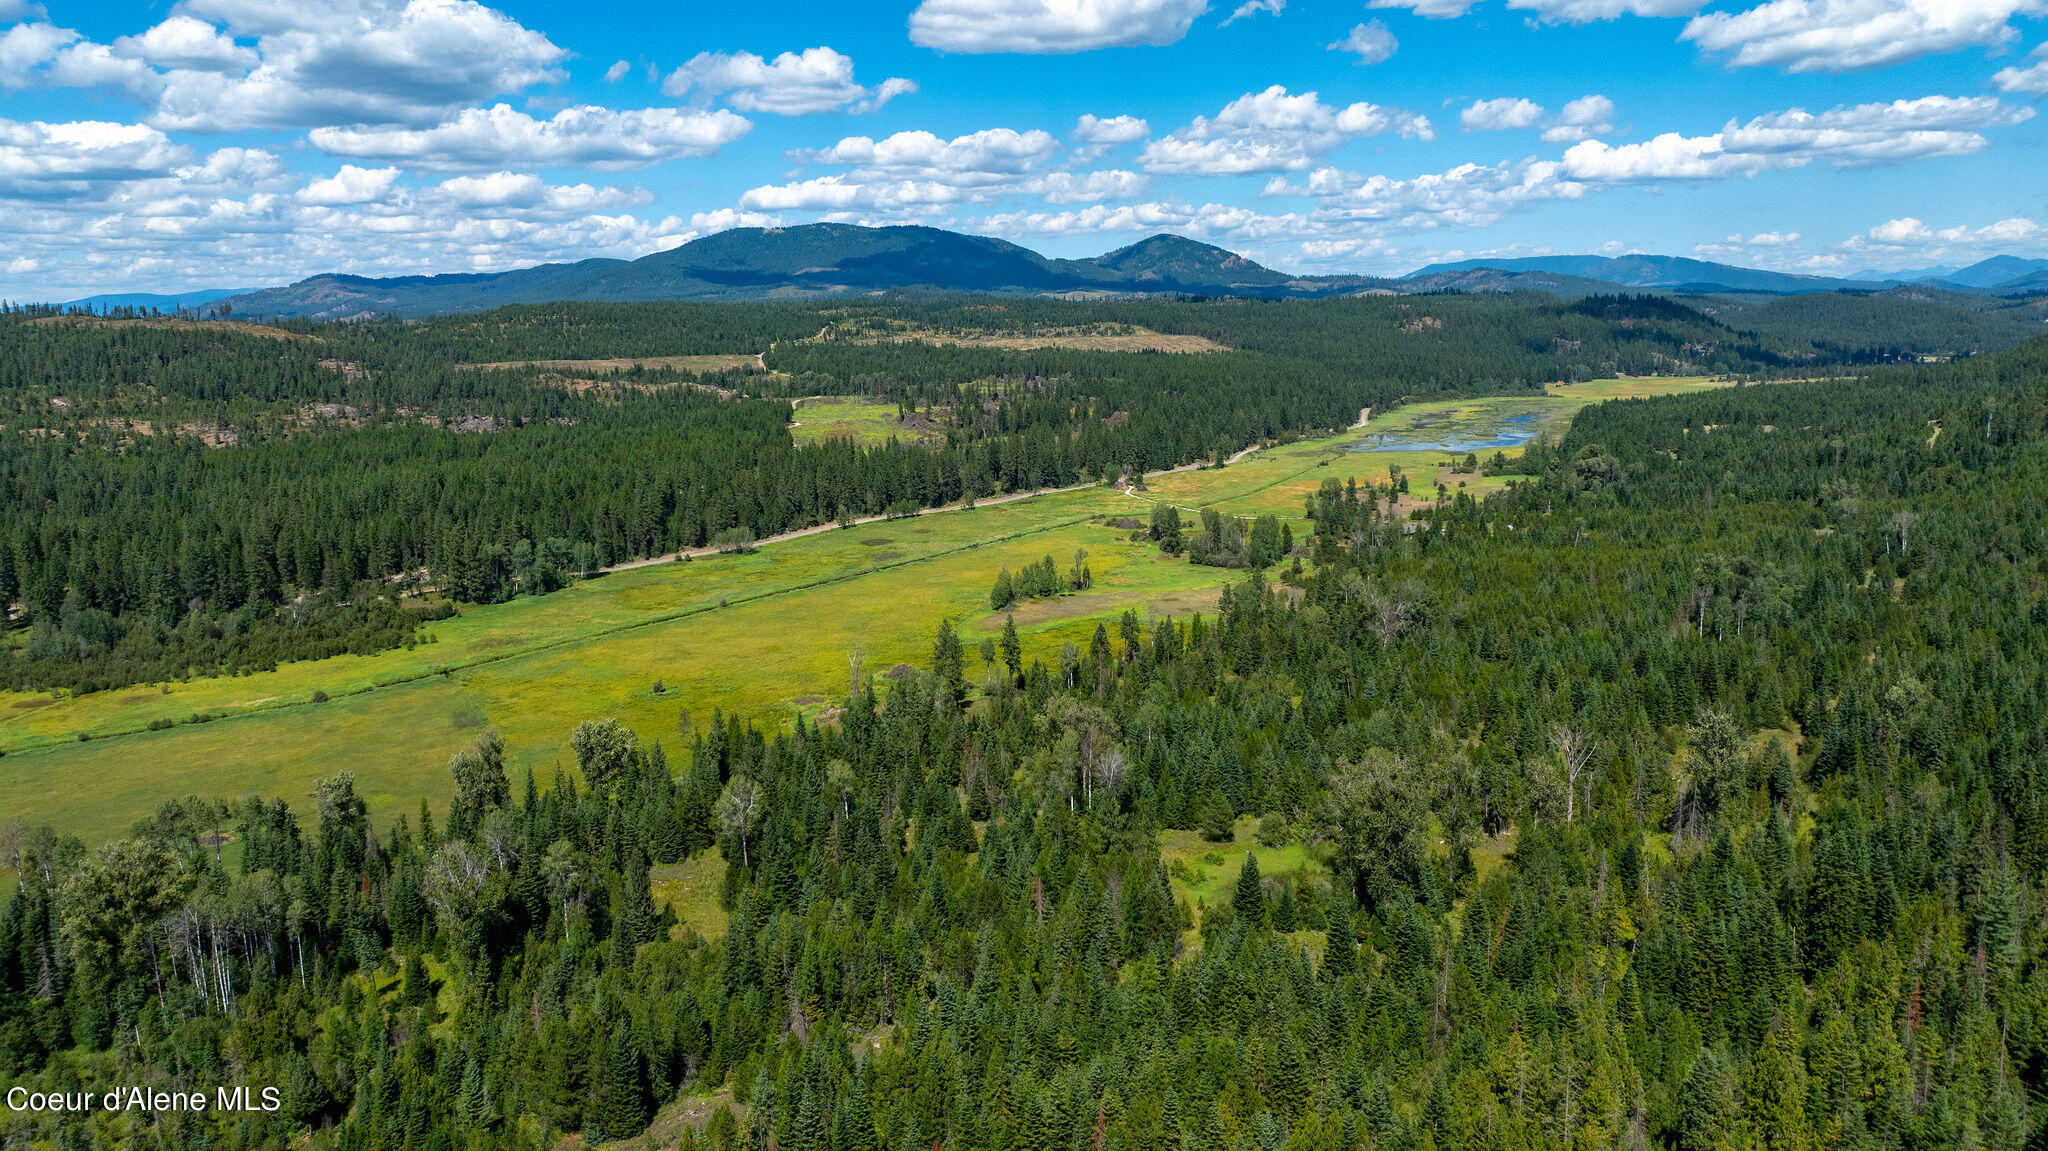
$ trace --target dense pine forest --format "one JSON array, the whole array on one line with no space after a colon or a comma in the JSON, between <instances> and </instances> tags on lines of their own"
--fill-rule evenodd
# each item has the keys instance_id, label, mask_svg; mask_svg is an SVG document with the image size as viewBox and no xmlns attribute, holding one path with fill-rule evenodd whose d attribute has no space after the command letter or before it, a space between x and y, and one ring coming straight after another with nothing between
<instances>
[{"instance_id":1,"label":"dense pine forest","mask_svg":"<svg viewBox=\"0 0 2048 1151\"><path fill-rule=\"evenodd\" d=\"M221 1083L279 1087L277 1111L0 1115L7 1147L535 1149L636 1137L656 1120L667 1146L807 1151L1434 1151L1439 1148L2025 1148L2048 1140L2048 763L2048 592L2048 343L1845 382L1777 384L1585 408L1562 441L1513 460L1517 485L1481 502L1459 493L1404 517L1386 487L1325 484L1295 567L1250 570L1209 613L1181 620L1106 619L1070 666L1050 670L1007 641L985 670L942 628L928 670L858 688L832 722L768 731L716 716L683 741L590 717L553 778L511 777L493 736L454 758L452 809L373 827L347 776L304 796L178 801L103 847L20 828L9 841L18 886L0 911L0 1078L41 1092ZM1231 896L1200 907L1177 895L1161 834L1200 832L1221 844L1250 815L1263 842L1301 845L1320 865L1276 876L1219 849ZM724 859L724 935L709 939L650 896L649 869L708 852ZM263 470L184 443L78 451L98 430L8 440L49 468L145 468L158 451L253 478ZM113 497L8 525L17 543L71 556L99 517L137 514ZM1378 383L1277 390L1270 412L1330 424ZM573 536L509 494L474 510L506 531ZM1189 442L1257 430L1256 388ZM158 337L80 331L68 356ZM688 428L697 401L680 392L647 405ZM221 500L216 540L261 539ZM414 520L462 514L454 499L416 504ZM1011 442L996 435L952 445L955 460ZM292 434L278 451L347 453ZM1105 464L1143 450L1104 433ZM410 566L435 546L426 538L391 553ZM1079 377L1089 357L1047 354Z\"/></svg>"},{"instance_id":2,"label":"dense pine forest","mask_svg":"<svg viewBox=\"0 0 2048 1151\"><path fill-rule=\"evenodd\" d=\"M259 325L14 313L0 316L0 596L14 640L0 648L0 684L92 690L241 670L406 642L425 607L403 600L420 589L463 603L541 593L618 562L838 521L1169 468L1354 420L1410 397L1539 392L1545 381L1686 370L1767 373L1809 369L1815 354L1791 342L1760 343L1681 305L1649 298L1449 297L1284 303L1237 301L1087 304L1021 300L860 305L549 305L419 323ZM944 429L938 442L795 443L787 397L873 395ZM1144 328L1210 338L1227 350L1197 356L951 345L895 336ZM714 355L761 358L746 369L657 366L476 368L528 358Z\"/></svg>"}]
</instances>

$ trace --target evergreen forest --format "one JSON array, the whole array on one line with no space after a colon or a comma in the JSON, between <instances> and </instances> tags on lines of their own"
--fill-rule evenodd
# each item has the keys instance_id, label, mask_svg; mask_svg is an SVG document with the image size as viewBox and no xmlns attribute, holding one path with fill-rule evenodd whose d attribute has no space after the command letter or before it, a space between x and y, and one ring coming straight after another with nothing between
<instances>
[{"instance_id":1,"label":"evergreen forest","mask_svg":"<svg viewBox=\"0 0 2048 1151\"><path fill-rule=\"evenodd\" d=\"M176 799L105 845L22 826L4 844L15 886L0 906L0 1081L42 1093L227 1083L279 1088L275 1111L0 1112L0 1146L451 1151L650 1145L722 1151L1260 1151L2014 1149L2048 1142L2048 340L1986 357L1585 407L1562 438L1495 463L1515 480L1504 493L1399 503L1394 486L1328 482L1306 504L1314 534L1282 545L1259 522L1154 520L1148 535L1246 569L1211 609L1179 619L1104 618L1065 667L1024 660L1013 634L976 670L951 624L934 634L928 667L851 686L832 720L769 729L717 714L682 739L589 716L553 775L513 772L490 732L450 761L454 803L375 826L346 774L301 795ZM318 589L365 628L399 629L358 587L411 570L458 602L523 593L530 578L701 542L735 524L765 534L854 512L1104 478L1354 420L1360 407L1670 362L1755 376L1806 374L1806 348L1754 339L1668 301L1413 298L1322 302L1111 303L1057 315L1203 334L1236 351L1174 357L810 338L826 320L798 305L692 309L579 305L424 323L247 334L15 315L0 324L4 588L19 604L17 681L160 674L165 660L218 661L234 612L259 631ZM573 390L530 370L459 371L456 358L761 351L770 376L729 400L694 386ZM944 446L794 445L782 396L828 386L940 411ZM656 869L717 859L722 933L653 897ZM1225 896L1185 898L1187 837L1212 843ZM885 317L940 329L967 304L902 304ZM1315 863L1265 874L1240 829ZM643 342L576 345L579 316ZM235 446L132 426L233 428Z\"/></svg>"}]
</instances>

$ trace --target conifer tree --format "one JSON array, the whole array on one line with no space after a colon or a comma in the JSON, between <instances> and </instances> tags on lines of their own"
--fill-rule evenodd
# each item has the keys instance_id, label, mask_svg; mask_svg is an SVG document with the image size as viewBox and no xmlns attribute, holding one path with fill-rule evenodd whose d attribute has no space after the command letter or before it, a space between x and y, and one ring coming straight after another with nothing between
<instances>
[{"instance_id":1,"label":"conifer tree","mask_svg":"<svg viewBox=\"0 0 2048 1151\"><path fill-rule=\"evenodd\" d=\"M608 1044L605 1063L600 1073L598 1097L594 1113L596 1124L604 1138L627 1138L645 1128L647 1115L641 1076L639 1054L632 1041L629 1028L620 1028L613 1033Z\"/></svg>"},{"instance_id":2,"label":"conifer tree","mask_svg":"<svg viewBox=\"0 0 2048 1151\"><path fill-rule=\"evenodd\" d=\"M1266 897L1261 876L1254 853L1247 852L1234 889L1232 907L1239 921L1248 927L1260 926L1264 920L1266 909Z\"/></svg>"}]
</instances>

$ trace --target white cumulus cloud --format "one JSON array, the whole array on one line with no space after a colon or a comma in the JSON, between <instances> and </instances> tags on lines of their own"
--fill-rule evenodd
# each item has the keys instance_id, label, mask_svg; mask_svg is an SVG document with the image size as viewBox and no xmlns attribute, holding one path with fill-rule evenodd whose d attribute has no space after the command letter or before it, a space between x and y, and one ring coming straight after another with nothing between
<instances>
[{"instance_id":1,"label":"white cumulus cloud","mask_svg":"<svg viewBox=\"0 0 2048 1151\"><path fill-rule=\"evenodd\" d=\"M34 298L63 298L116 288L188 287L223 282L282 282L325 271L396 275L466 270L489 271L596 255L635 257L698 234L697 225L674 216L646 220L624 210L651 198L643 189L544 184L535 176L506 172L456 178L413 191L381 170L350 167L308 183L263 149L222 148L193 163L166 152L155 129L125 125L24 125L0 121L0 198L9 214L9 294Z\"/></svg>"},{"instance_id":2,"label":"white cumulus cloud","mask_svg":"<svg viewBox=\"0 0 2048 1151\"><path fill-rule=\"evenodd\" d=\"M729 208L693 214L690 220L691 228L708 233L743 227L769 227L777 225L781 222L779 218L768 214L741 211Z\"/></svg>"},{"instance_id":3,"label":"white cumulus cloud","mask_svg":"<svg viewBox=\"0 0 2048 1151\"><path fill-rule=\"evenodd\" d=\"M2036 95L2048 94L2048 41L2036 48L2032 55L2036 62L2026 68L2010 67L2002 69L1992 77L1992 86L2006 93Z\"/></svg>"},{"instance_id":4,"label":"white cumulus cloud","mask_svg":"<svg viewBox=\"0 0 2048 1151\"><path fill-rule=\"evenodd\" d=\"M1183 38L1197 17L1207 10L1207 0L923 0L909 19L910 39L918 45L954 53L1071 53L1111 47L1171 44Z\"/></svg>"},{"instance_id":5,"label":"white cumulus cloud","mask_svg":"<svg viewBox=\"0 0 2048 1151\"><path fill-rule=\"evenodd\" d=\"M1702 0L1507 0L1507 8L1534 12L1538 21L1551 24L1582 24L1619 19L1624 16L1659 18L1690 16L1702 6Z\"/></svg>"},{"instance_id":6,"label":"white cumulus cloud","mask_svg":"<svg viewBox=\"0 0 2048 1151\"><path fill-rule=\"evenodd\" d=\"M565 109L544 121L500 103L488 109L467 109L454 119L429 128L317 128L308 135L313 145L327 154L398 161L419 169L444 170L499 168L512 163L549 167L586 166L604 171L641 167L681 157L710 155L747 132L751 122L729 111L662 108L619 111L585 104Z\"/></svg>"},{"instance_id":7,"label":"white cumulus cloud","mask_svg":"<svg viewBox=\"0 0 2048 1151\"><path fill-rule=\"evenodd\" d=\"M1568 102L1542 134L1541 139L1547 143L1573 143L1614 132L1612 121L1615 110L1612 100L1603 95L1592 94Z\"/></svg>"},{"instance_id":8,"label":"white cumulus cloud","mask_svg":"<svg viewBox=\"0 0 2048 1151\"><path fill-rule=\"evenodd\" d=\"M1425 19L1454 19L1462 16L1472 7L1475 0L1369 0L1368 7L1376 9L1406 9Z\"/></svg>"},{"instance_id":9,"label":"white cumulus cloud","mask_svg":"<svg viewBox=\"0 0 2048 1151\"><path fill-rule=\"evenodd\" d=\"M1146 138L1150 133L1150 125L1146 120L1128 114L1102 119L1092 114L1083 114L1078 119L1070 137L1075 144L1070 157L1070 163L1076 165L1091 163L1120 146Z\"/></svg>"},{"instance_id":10,"label":"white cumulus cloud","mask_svg":"<svg viewBox=\"0 0 2048 1151\"><path fill-rule=\"evenodd\" d=\"M751 53L701 53L666 78L662 91L677 97L693 92L712 97L722 96L731 106L745 112L800 115L831 111L851 106L859 112L878 108L896 96L917 90L914 82L901 78L889 78L875 91L855 83L853 59L824 45L799 52L783 52L771 61Z\"/></svg>"},{"instance_id":11,"label":"white cumulus cloud","mask_svg":"<svg viewBox=\"0 0 2048 1151\"><path fill-rule=\"evenodd\" d=\"M149 108L148 123L166 130L221 132L344 124L430 123L468 105L562 79L565 52L542 35L473 0L342 0L330 5L288 5L260 0L185 0L167 20L106 45L44 22L19 23L0 35L0 86L102 87L118 90Z\"/></svg>"},{"instance_id":12,"label":"white cumulus cloud","mask_svg":"<svg viewBox=\"0 0 2048 1151\"><path fill-rule=\"evenodd\" d=\"M955 182L993 182L1033 169L1057 151L1058 141L1049 133L1037 129L1021 132L1006 128L987 129L947 140L927 131L902 131L878 141L865 136L846 137L828 148L796 153L796 158L805 162L853 166L859 176L948 180Z\"/></svg>"},{"instance_id":13,"label":"white cumulus cloud","mask_svg":"<svg viewBox=\"0 0 2048 1151\"><path fill-rule=\"evenodd\" d=\"M1563 176L1559 164L1545 160L1487 165L1467 163L1439 173L1429 173L1407 178L1356 174L1327 166L1310 173L1303 184L1293 185L1276 176L1261 195L1313 197L1319 201L1316 217L1335 229L1363 222L1408 228L1454 226L1473 227L1494 223L1515 211L1538 202L1579 197L1587 191L1587 186Z\"/></svg>"},{"instance_id":14,"label":"white cumulus cloud","mask_svg":"<svg viewBox=\"0 0 2048 1151\"><path fill-rule=\"evenodd\" d=\"M1966 48L2003 46L2018 34L2009 22L2014 15L2038 15L2048 11L2041 0L1773 0L1745 11L1704 13L1689 21L1681 35L1709 53L1727 56L1730 67L1759 66L1782 67L1793 72L1841 72L1881 67Z\"/></svg>"},{"instance_id":15,"label":"white cumulus cloud","mask_svg":"<svg viewBox=\"0 0 2048 1151\"><path fill-rule=\"evenodd\" d=\"M600 210L614 210L646 203L653 198L646 190L635 187L594 186L587 183L553 186L532 173L502 171L480 175L451 177L423 194L429 203L446 203L466 210L515 209L532 218L565 218Z\"/></svg>"},{"instance_id":16,"label":"white cumulus cloud","mask_svg":"<svg viewBox=\"0 0 2048 1151\"><path fill-rule=\"evenodd\" d=\"M1731 121L1718 133L1692 138L1669 132L1644 142L1616 145L1588 139L1565 152L1562 166L1575 179L1607 183L1689 180L1702 181L1754 175L1767 170L1802 167L1817 160L1839 166L1867 166L1973 153L1990 144L1980 130L2020 123L2032 117L2032 109L2009 106L1992 97L1934 97L1841 107L1817 114L1798 109L1764 115L1741 124Z\"/></svg>"},{"instance_id":17,"label":"white cumulus cloud","mask_svg":"<svg viewBox=\"0 0 2048 1151\"><path fill-rule=\"evenodd\" d=\"M1360 102L1340 108L1322 103L1315 91L1294 95L1276 84L1259 93L1248 93L1229 103L1213 118L1197 116L1188 126L1146 145L1139 163L1150 172L1165 174L1228 175L1307 169L1318 158L1354 138L1394 132L1408 138L1433 139L1435 130L1426 118L1409 111Z\"/></svg>"},{"instance_id":18,"label":"white cumulus cloud","mask_svg":"<svg viewBox=\"0 0 2048 1151\"><path fill-rule=\"evenodd\" d=\"M1150 125L1146 120L1128 115L1100 118L1092 114L1083 114L1078 119L1072 134L1073 138L1084 143L1092 144L1115 145L1133 142L1144 138L1150 133Z\"/></svg>"},{"instance_id":19,"label":"white cumulus cloud","mask_svg":"<svg viewBox=\"0 0 2048 1151\"><path fill-rule=\"evenodd\" d=\"M113 51L121 56L139 59L154 67L211 72L246 72L259 62L255 49L240 45L214 25L184 14L176 14L138 35L118 38L112 44Z\"/></svg>"},{"instance_id":20,"label":"white cumulus cloud","mask_svg":"<svg viewBox=\"0 0 2048 1151\"><path fill-rule=\"evenodd\" d=\"M0 196L27 197L78 195L95 183L131 179L168 172L185 159L186 150L170 141L162 132L149 126L98 121L50 122L0 119Z\"/></svg>"},{"instance_id":21,"label":"white cumulus cloud","mask_svg":"<svg viewBox=\"0 0 2048 1151\"><path fill-rule=\"evenodd\" d=\"M1465 131L1519 130L1534 127L1544 119L1547 110L1542 106L1524 98L1499 98L1476 101L1460 113L1460 122Z\"/></svg>"},{"instance_id":22,"label":"white cumulus cloud","mask_svg":"<svg viewBox=\"0 0 2048 1151\"><path fill-rule=\"evenodd\" d=\"M16 89L38 86L71 87L107 87L126 90L142 98L149 98L163 87L163 78L140 59L116 54L110 46L84 40L78 32L43 22L17 24L0 35L0 87Z\"/></svg>"},{"instance_id":23,"label":"white cumulus cloud","mask_svg":"<svg viewBox=\"0 0 2048 1151\"><path fill-rule=\"evenodd\" d=\"M1905 263L1937 261L1972 262L1991 255L2008 253L2016 246L2038 246L2048 235L2048 228L2027 217L2011 217L1980 226L1959 225L1935 226L1911 216L1889 219L1834 246L1834 253L1826 258L1837 264L1853 259L1865 267L1872 260Z\"/></svg>"},{"instance_id":24,"label":"white cumulus cloud","mask_svg":"<svg viewBox=\"0 0 2048 1151\"><path fill-rule=\"evenodd\" d=\"M827 148L791 153L799 163L844 166L851 171L756 187L741 195L740 209L759 212L802 211L832 213L864 212L877 217L893 217L939 206L987 202L1015 196L1034 197L1050 203L1114 201L1140 195L1150 180L1140 173L1117 169L1080 173L1047 167L1059 152L1059 142L1050 133L997 128L946 139L925 131L906 131L878 140L863 136L848 137ZM1092 128L1099 135L1122 136L1143 121L1094 121Z\"/></svg>"},{"instance_id":25,"label":"white cumulus cloud","mask_svg":"<svg viewBox=\"0 0 2048 1151\"><path fill-rule=\"evenodd\" d=\"M345 164L331 177L313 180L294 197L302 204L331 206L364 204L383 200L389 195L400 174L400 169L393 167L371 169Z\"/></svg>"},{"instance_id":26,"label":"white cumulus cloud","mask_svg":"<svg viewBox=\"0 0 2048 1151\"><path fill-rule=\"evenodd\" d=\"M1355 25L1344 39L1329 44L1326 49L1348 52L1356 56L1359 65L1374 65L1389 59L1398 49L1398 41L1381 19L1374 19L1368 22Z\"/></svg>"},{"instance_id":27,"label":"white cumulus cloud","mask_svg":"<svg viewBox=\"0 0 2048 1151\"><path fill-rule=\"evenodd\" d=\"M1279 16L1284 10L1288 0L1244 0L1221 24L1226 26L1239 20L1264 12Z\"/></svg>"}]
</instances>

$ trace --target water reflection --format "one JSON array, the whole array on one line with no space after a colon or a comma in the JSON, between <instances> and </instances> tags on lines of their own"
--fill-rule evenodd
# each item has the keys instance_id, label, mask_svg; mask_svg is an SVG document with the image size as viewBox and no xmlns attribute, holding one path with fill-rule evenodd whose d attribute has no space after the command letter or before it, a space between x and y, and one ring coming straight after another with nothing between
<instances>
[{"instance_id":1,"label":"water reflection","mask_svg":"<svg viewBox=\"0 0 2048 1151\"><path fill-rule=\"evenodd\" d=\"M1369 436L1351 448L1352 452L1389 451L1397 450L1463 452L1521 446L1538 434L1534 425L1543 413L1532 411L1501 419L1490 433L1460 435L1456 433L1457 422L1453 419L1425 420L1395 433L1385 433Z\"/></svg>"}]
</instances>

